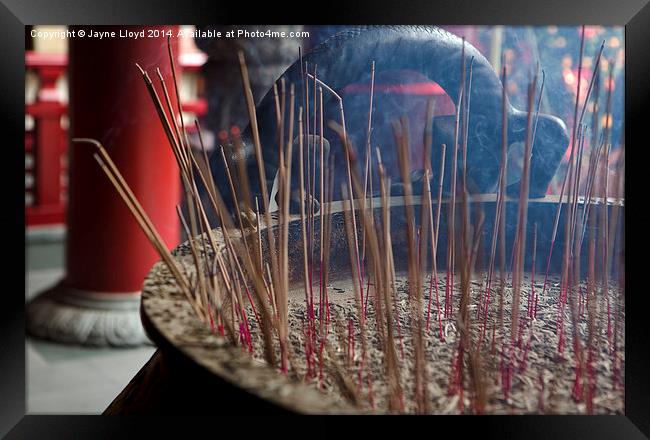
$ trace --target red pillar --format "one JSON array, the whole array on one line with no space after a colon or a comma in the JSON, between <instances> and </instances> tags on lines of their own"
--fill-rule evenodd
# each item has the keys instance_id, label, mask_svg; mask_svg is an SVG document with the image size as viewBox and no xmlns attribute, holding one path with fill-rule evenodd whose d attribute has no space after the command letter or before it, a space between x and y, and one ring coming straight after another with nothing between
<instances>
[{"instance_id":1,"label":"red pillar","mask_svg":"<svg viewBox=\"0 0 650 440\"><path fill-rule=\"evenodd\" d=\"M139 64L156 80L155 68L159 67L164 78L169 81L168 87L173 90L165 37L155 38L111 38L99 40L94 38L71 38L70 43L70 95L71 137L87 137L99 140L107 150L169 247L176 246L179 238L179 227L174 206L179 203L179 184L178 169L161 124L135 63ZM106 293L130 293L139 291L146 273L159 258L125 205L93 158L94 147L84 144L71 144L70 161L66 284L77 289ZM102 31L118 31L126 27L102 27ZM173 48L178 54L177 39L171 38ZM128 30L141 30L139 26Z\"/></svg>"},{"instance_id":2,"label":"red pillar","mask_svg":"<svg viewBox=\"0 0 650 440\"><path fill-rule=\"evenodd\" d=\"M67 220L66 277L60 284L42 294L27 306L27 321L29 333L59 341L98 345L136 345L147 341L139 317L139 296L144 277L159 258L130 212L93 157L95 150L91 145L71 143L69 153L69 194ZM173 92L171 69L167 51L167 38L70 38L69 75L70 105L70 139L77 137L94 138L102 143L140 202L169 248L176 246L181 235L175 209L180 200L179 171L163 129L136 63L149 72L151 77L157 81L155 70L158 66L169 88ZM142 27L115 27L99 26L93 28L100 31L142 30ZM90 26L70 28L78 33L81 28L88 34ZM174 53L178 53L177 39L171 38ZM174 107L177 100L172 96Z\"/></svg>"}]
</instances>

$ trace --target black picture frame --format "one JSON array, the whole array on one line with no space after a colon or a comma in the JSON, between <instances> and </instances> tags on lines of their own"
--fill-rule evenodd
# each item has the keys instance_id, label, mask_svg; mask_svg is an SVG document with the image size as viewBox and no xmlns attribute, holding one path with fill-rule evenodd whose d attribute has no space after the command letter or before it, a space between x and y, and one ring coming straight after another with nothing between
<instances>
[{"instance_id":1,"label":"black picture frame","mask_svg":"<svg viewBox=\"0 0 650 440\"><path fill-rule=\"evenodd\" d=\"M247 2L225 3L221 0L182 1L166 0L144 2L109 0L2 0L0 6L0 53L2 57L0 105L5 125L1 139L5 141L3 176L9 179L3 193L5 203L11 205L0 219L5 237L17 241L4 247L10 263L19 266L25 262L19 237L24 227L24 200L19 189L24 183L22 145L24 141L24 26L35 24L118 24L306 22L333 23L519 25L574 25L585 24L624 25L626 50L625 81L625 134L631 159L626 179L626 206L636 215L626 216L627 236L631 238L626 254L626 291L625 416L506 416L417 418L424 428L436 427L432 435L462 435L470 430L481 437L543 439L567 438L576 439L612 438L631 439L650 437L650 377L647 291L641 287L648 262L644 228L647 194L641 180L649 163L641 151L645 145L650 97L650 4L645 0L535 0L485 0L474 2L460 0L412 1L369 0L322 5L317 10L305 4ZM149 428L165 429L178 423L175 417L144 420L120 417L44 416L26 415L25 330L23 283L6 283L4 291L0 315L0 437L8 433L8 438L113 438L135 433L150 434ZM372 424L379 427L387 422L412 427L414 418L374 418ZM214 420L180 426L206 426L208 435L215 435L214 427L219 421L216 413ZM5 278L11 281L20 268L5 267ZM642 222L638 229L633 224L637 218ZM332 427L330 435L338 435ZM246 430L255 428L249 423Z\"/></svg>"}]
</instances>

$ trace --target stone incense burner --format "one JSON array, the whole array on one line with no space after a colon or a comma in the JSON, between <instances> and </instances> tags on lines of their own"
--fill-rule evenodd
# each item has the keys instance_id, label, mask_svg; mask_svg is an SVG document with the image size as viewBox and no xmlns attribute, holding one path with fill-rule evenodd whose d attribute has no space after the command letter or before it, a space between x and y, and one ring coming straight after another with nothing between
<instances>
[{"instance_id":1,"label":"stone incense burner","mask_svg":"<svg viewBox=\"0 0 650 440\"><path fill-rule=\"evenodd\" d=\"M154 266L145 280L142 292L141 318L147 334L158 347L158 351L127 387L106 410L107 414L153 413L214 414L283 413L329 414L365 412L321 392L316 387L290 379L213 332L197 318L188 302L177 288L174 280L164 264L160 262ZM344 283L351 275L342 202L333 202L329 277L331 281ZM557 197L549 196L530 201L528 235L532 238L532 223L538 223L537 240L538 269L542 277L552 233L553 221L557 206ZM395 267L398 273L405 273L407 259L406 217L402 197L391 197L391 226ZM289 228L289 268L291 282L290 295L302 295L302 264L301 225L299 217L294 217ZM482 209L485 215L484 230L489 244L495 209L495 195L479 195L472 198L471 210ZM507 255L510 255L517 218L517 202L510 199L506 206ZM189 268L193 263L186 243L177 247L173 253L175 259ZM446 235L441 232L438 244L438 271L445 270ZM549 271L557 275L561 268L561 250L554 252ZM446 231L446 210L449 205L448 201L442 206L441 231ZM563 228L559 228L556 249L562 249ZM381 201L374 198L375 216L380 216ZM262 234L263 255L268 256L266 234ZM220 230L216 228L215 233L219 244L224 246ZM415 206L415 217L419 220L420 206L418 202ZM608 209L617 204L622 207L621 201L610 201ZM319 233L318 217L315 234ZM336 297L332 294L331 301L336 302Z\"/></svg>"}]
</instances>

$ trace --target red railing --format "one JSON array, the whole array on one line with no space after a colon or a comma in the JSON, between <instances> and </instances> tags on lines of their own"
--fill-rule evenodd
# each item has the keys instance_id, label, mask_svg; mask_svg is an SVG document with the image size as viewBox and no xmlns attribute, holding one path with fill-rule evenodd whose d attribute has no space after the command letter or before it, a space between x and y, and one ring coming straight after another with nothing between
<instances>
[{"instance_id":1,"label":"red railing","mask_svg":"<svg viewBox=\"0 0 650 440\"><path fill-rule=\"evenodd\" d=\"M68 106L61 98L57 88L57 83L66 73L68 61L66 54L50 54L27 51L25 61L26 71L34 72L38 80L38 89L34 102L25 105L25 113L33 122L25 131L25 203L27 227L63 224L65 219L67 188L67 148L68 144L67 123ZM179 55L179 64L185 73L198 72L205 61L205 56L200 52ZM183 111L201 116L207 112L207 101L202 98L183 102Z\"/></svg>"},{"instance_id":2,"label":"red railing","mask_svg":"<svg viewBox=\"0 0 650 440\"><path fill-rule=\"evenodd\" d=\"M25 185L26 219L27 226L64 223L65 219L65 205L67 166L65 159L67 136L67 131L63 123L63 118L67 113L67 104L61 102L56 85L58 80L64 75L67 64L67 56L63 54L47 54L26 52L26 69L35 73L38 79L38 89L34 103L26 105L25 113L33 119L32 128L25 131Z\"/></svg>"}]
</instances>

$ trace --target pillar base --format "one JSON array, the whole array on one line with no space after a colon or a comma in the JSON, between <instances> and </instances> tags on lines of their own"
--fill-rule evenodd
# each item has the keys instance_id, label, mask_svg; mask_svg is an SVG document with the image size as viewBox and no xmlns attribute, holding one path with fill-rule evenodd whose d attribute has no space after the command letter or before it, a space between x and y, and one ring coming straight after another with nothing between
<instances>
[{"instance_id":1,"label":"pillar base","mask_svg":"<svg viewBox=\"0 0 650 440\"><path fill-rule=\"evenodd\" d=\"M98 347L113 346L124 347L129 346L152 345L143 329L140 317L140 292L124 293L103 293L84 291L67 286L62 282L42 293L26 305L26 321L27 330L31 335L59 342L85 345Z\"/></svg>"}]
</instances>

